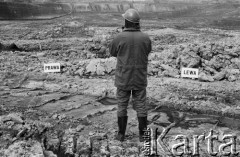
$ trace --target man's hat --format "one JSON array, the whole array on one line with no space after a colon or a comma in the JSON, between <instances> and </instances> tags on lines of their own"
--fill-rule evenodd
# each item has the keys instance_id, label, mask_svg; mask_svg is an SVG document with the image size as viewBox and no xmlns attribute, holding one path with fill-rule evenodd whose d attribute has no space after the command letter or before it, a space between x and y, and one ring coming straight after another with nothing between
<instances>
[{"instance_id":1,"label":"man's hat","mask_svg":"<svg viewBox=\"0 0 240 157\"><path fill-rule=\"evenodd\" d=\"M129 9L123 14L122 15L124 19L133 23L139 23L140 21L140 16L137 10L130 8L132 9Z\"/></svg>"}]
</instances>

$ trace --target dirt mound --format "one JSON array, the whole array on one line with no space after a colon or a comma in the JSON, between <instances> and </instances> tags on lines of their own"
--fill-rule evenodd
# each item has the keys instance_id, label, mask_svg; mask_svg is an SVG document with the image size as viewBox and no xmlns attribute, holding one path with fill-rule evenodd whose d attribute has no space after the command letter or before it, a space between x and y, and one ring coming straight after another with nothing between
<instances>
[{"instance_id":1,"label":"dirt mound","mask_svg":"<svg viewBox=\"0 0 240 157\"><path fill-rule=\"evenodd\" d=\"M240 46L238 42L239 38L238 37L234 38L229 38L221 41L213 42L200 43L184 44L173 45L173 46L166 49L161 52L155 52L151 54L149 58L150 62L149 73L152 75L162 75L175 77L179 77L180 71L182 67L193 68L198 68L200 71L200 80L207 81L217 81L225 79L231 81L239 80L240 57Z\"/></svg>"},{"instance_id":2,"label":"dirt mound","mask_svg":"<svg viewBox=\"0 0 240 157\"><path fill-rule=\"evenodd\" d=\"M21 50L18 46L17 47L15 43L7 44L8 45L0 43L0 51L14 51L12 52L17 51L21 51Z\"/></svg>"}]
</instances>

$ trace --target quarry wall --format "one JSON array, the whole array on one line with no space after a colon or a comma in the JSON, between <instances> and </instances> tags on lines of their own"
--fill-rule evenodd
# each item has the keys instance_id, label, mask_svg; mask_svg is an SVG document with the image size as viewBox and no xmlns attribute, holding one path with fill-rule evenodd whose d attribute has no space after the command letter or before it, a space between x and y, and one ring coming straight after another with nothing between
<instances>
[{"instance_id":1,"label":"quarry wall","mask_svg":"<svg viewBox=\"0 0 240 157\"><path fill-rule=\"evenodd\" d=\"M83 0L68 0L70 1L64 0L0 0L0 19L13 19L30 18L34 18L45 17L49 15L63 15L72 12L123 12L130 8L135 8L142 12L152 13L153 12L182 12L196 9L205 5L220 3L240 3L236 0L192 0L170 0L172 1L164 0L126 0L122 1L112 0L89 0L91 1Z\"/></svg>"}]
</instances>

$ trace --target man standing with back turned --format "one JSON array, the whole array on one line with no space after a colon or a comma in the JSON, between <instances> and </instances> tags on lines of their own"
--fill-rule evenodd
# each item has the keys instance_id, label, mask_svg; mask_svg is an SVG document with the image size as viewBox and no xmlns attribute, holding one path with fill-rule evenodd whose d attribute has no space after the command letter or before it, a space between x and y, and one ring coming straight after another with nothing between
<instances>
[{"instance_id":1,"label":"man standing with back turned","mask_svg":"<svg viewBox=\"0 0 240 157\"><path fill-rule=\"evenodd\" d=\"M118 133L116 139L120 141L124 141L125 134L127 123L128 116L127 115L127 108L130 97L132 95L133 104L133 108L136 110L138 119L139 126L139 140L143 143L143 138L144 130L147 126L147 115L146 98L147 76L148 55L151 51L151 41L148 35L141 32L140 29L140 17L138 11L134 9L129 9L122 15L125 20L125 26L122 33L118 34L110 44L110 54L115 57L117 57L117 64L115 74L115 85L117 88L117 93L118 109L117 113L118 119Z\"/></svg>"}]
</instances>

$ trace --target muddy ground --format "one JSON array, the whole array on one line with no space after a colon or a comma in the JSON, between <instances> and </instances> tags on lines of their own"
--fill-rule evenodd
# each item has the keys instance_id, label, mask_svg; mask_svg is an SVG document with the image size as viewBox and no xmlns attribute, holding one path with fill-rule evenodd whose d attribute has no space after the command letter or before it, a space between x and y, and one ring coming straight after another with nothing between
<instances>
[{"instance_id":1,"label":"muddy ground","mask_svg":"<svg viewBox=\"0 0 240 157\"><path fill-rule=\"evenodd\" d=\"M100 14L90 15L69 16L58 19L46 21L0 21L0 28L0 113L0 156L34 156L38 157L93 156L143 156L143 144L138 142L138 126L136 114L130 101L128 116L128 124L126 134L126 140L122 143L113 139L117 131L117 120L116 116L117 106L115 97L114 74L116 59L109 55L108 45L115 35L120 32L122 22L119 15ZM158 136L166 128L170 128L163 140L165 144L164 148L157 146L159 156L174 156L171 151L172 146L180 141L174 141L175 135L185 135L189 137L191 154L186 156L192 156L193 148L193 135L208 135L211 129L214 130L214 135L218 135L219 139L214 141L214 146L213 150L219 152L218 147L223 143L222 137L226 134L237 135L236 146L240 152L239 130L240 109L239 105L240 99L240 46L239 42L240 34L238 30L227 30L210 27L196 27L195 23L177 26L178 20L165 20L161 22L155 19L151 20L144 19L142 25L142 31L150 35L153 42L153 51L149 57L148 82L148 99L147 103L149 111L148 122L150 128L158 128ZM180 77L181 67L187 67L200 68L200 79L188 79ZM55 61L61 63L61 73L43 73L43 63L54 63ZM210 156L207 147L207 140L203 140L200 144L200 156ZM231 151L228 146L224 152ZM179 147L178 152L182 151L183 147ZM225 142L229 142L228 138Z\"/></svg>"}]
</instances>

